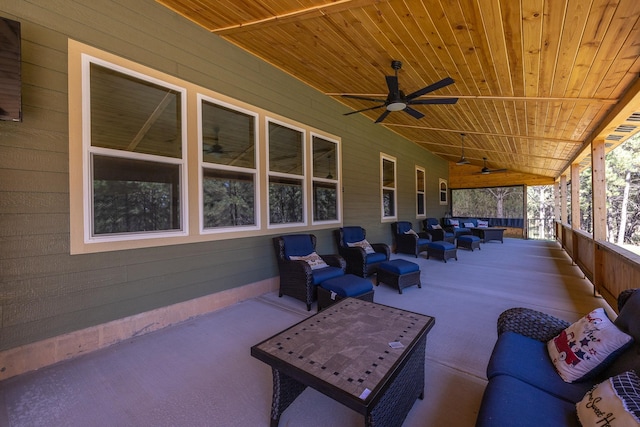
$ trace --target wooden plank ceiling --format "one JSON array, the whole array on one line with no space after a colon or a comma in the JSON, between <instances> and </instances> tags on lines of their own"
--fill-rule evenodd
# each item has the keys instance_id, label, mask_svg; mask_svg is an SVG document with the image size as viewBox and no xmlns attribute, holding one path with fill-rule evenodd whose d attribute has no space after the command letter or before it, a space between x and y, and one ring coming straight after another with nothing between
<instances>
[{"instance_id":1,"label":"wooden plank ceiling","mask_svg":"<svg viewBox=\"0 0 640 427\"><path fill-rule=\"evenodd\" d=\"M581 155L594 138L606 139L612 148L636 133L640 119L640 87L637 83L640 70L640 0L232 0L156 0L179 14L292 75L345 105L340 114L380 105L375 102L341 97L346 94L385 99L388 92L385 76L392 75L391 60L400 60L403 65L398 74L399 88L408 94L449 76L456 82L416 99L456 97L458 102L452 105L419 105L411 107L425 115L419 120L403 111L391 112L379 126L384 126L454 164L461 158L461 134L465 133L464 154L473 166L464 167L471 173L479 172L485 156L490 169L504 168L517 173L556 178L573 162L582 160ZM360 113L374 121L386 110L381 107ZM629 125L616 138L610 138L622 124Z\"/></svg>"}]
</instances>

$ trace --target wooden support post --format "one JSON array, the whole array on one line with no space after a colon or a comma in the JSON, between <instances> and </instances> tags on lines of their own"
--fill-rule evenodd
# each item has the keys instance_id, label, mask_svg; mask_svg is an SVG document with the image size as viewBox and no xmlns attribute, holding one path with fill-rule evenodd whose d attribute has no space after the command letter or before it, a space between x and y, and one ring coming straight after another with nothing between
<instances>
[{"instance_id":1,"label":"wooden support post","mask_svg":"<svg viewBox=\"0 0 640 427\"><path fill-rule=\"evenodd\" d=\"M567 192L567 178L565 174L560 177L560 186L561 208L560 215L561 223L565 224L569 223L568 215Z\"/></svg>"},{"instance_id":2,"label":"wooden support post","mask_svg":"<svg viewBox=\"0 0 640 427\"><path fill-rule=\"evenodd\" d=\"M599 248L598 242L602 241L606 241L606 220L607 216L606 201L605 153L605 145L604 140L594 140L591 145L592 149L592 193L593 225L594 261L593 270L594 294L599 293L599 289L603 281L603 275L602 254Z\"/></svg>"},{"instance_id":3,"label":"wooden support post","mask_svg":"<svg viewBox=\"0 0 640 427\"><path fill-rule=\"evenodd\" d=\"M580 230L581 228L580 196L580 163L573 163L571 167L571 226L572 230ZM572 249L574 264L576 260L580 259L579 246L579 239L573 237L572 242Z\"/></svg>"}]
</instances>

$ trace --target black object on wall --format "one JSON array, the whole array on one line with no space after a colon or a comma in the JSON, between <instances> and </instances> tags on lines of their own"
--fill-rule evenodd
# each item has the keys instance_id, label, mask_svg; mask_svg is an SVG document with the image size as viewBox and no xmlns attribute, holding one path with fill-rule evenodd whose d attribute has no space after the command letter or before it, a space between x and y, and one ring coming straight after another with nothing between
<instances>
[{"instance_id":1,"label":"black object on wall","mask_svg":"<svg viewBox=\"0 0 640 427\"><path fill-rule=\"evenodd\" d=\"M20 23L6 18L0 17L0 120L18 121L22 121L21 82L21 32Z\"/></svg>"}]
</instances>

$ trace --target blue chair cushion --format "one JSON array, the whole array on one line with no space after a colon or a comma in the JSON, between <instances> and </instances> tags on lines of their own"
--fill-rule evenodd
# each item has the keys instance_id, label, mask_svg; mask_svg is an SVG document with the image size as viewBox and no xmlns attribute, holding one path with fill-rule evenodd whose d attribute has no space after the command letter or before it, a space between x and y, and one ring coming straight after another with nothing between
<instances>
[{"instance_id":1,"label":"blue chair cushion","mask_svg":"<svg viewBox=\"0 0 640 427\"><path fill-rule=\"evenodd\" d=\"M291 256L305 256L311 254L315 250L312 243L311 236L307 234L299 234L297 235L290 235L282 236L284 243L284 253L287 258Z\"/></svg>"},{"instance_id":2,"label":"blue chair cushion","mask_svg":"<svg viewBox=\"0 0 640 427\"><path fill-rule=\"evenodd\" d=\"M431 243L432 242L428 239L424 238L418 238L417 245L420 246L425 246Z\"/></svg>"},{"instance_id":3,"label":"blue chair cushion","mask_svg":"<svg viewBox=\"0 0 640 427\"><path fill-rule=\"evenodd\" d=\"M443 241L436 241L434 242L428 242L428 246L435 249L446 250L455 249L455 245L451 243Z\"/></svg>"},{"instance_id":4,"label":"blue chair cushion","mask_svg":"<svg viewBox=\"0 0 640 427\"><path fill-rule=\"evenodd\" d=\"M577 416L575 404L558 398L527 383L506 375L501 375L492 379L486 387L477 420L476 427L524 427L557 426L576 427L580 426Z\"/></svg>"},{"instance_id":5,"label":"blue chair cushion","mask_svg":"<svg viewBox=\"0 0 640 427\"><path fill-rule=\"evenodd\" d=\"M377 267L399 275L410 273L415 271L419 271L419 266L415 263L406 260L396 259L398 260L393 260L382 263Z\"/></svg>"},{"instance_id":6,"label":"blue chair cushion","mask_svg":"<svg viewBox=\"0 0 640 427\"><path fill-rule=\"evenodd\" d=\"M397 232L400 234L404 233L412 229L412 226L410 222L406 221L400 221L398 222L397 223Z\"/></svg>"},{"instance_id":7,"label":"blue chair cushion","mask_svg":"<svg viewBox=\"0 0 640 427\"><path fill-rule=\"evenodd\" d=\"M556 371L548 354L546 342L541 342L514 332L505 332L499 336L495 346L487 368L487 378L491 379L499 375L507 375L511 376L554 395L569 402L575 403L581 400L597 381L589 381L570 383L565 382Z\"/></svg>"},{"instance_id":8,"label":"blue chair cushion","mask_svg":"<svg viewBox=\"0 0 640 427\"><path fill-rule=\"evenodd\" d=\"M342 276L327 280L321 283L320 286L326 290L335 292L338 295L342 297L352 297L357 296L372 290L373 286L371 281L351 274L347 274Z\"/></svg>"},{"instance_id":9,"label":"blue chair cushion","mask_svg":"<svg viewBox=\"0 0 640 427\"><path fill-rule=\"evenodd\" d=\"M375 253L367 254L366 257L366 264L370 264L378 262L385 261L386 259L386 253L376 252Z\"/></svg>"},{"instance_id":10,"label":"blue chair cushion","mask_svg":"<svg viewBox=\"0 0 640 427\"><path fill-rule=\"evenodd\" d=\"M478 236L470 235L463 235L458 237L458 240L470 242L480 241L480 239Z\"/></svg>"},{"instance_id":11,"label":"blue chair cushion","mask_svg":"<svg viewBox=\"0 0 640 427\"><path fill-rule=\"evenodd\" d=\"M365 236L362 228L358 226L353 226L349 227L342 227L343 235L343 242L346 246L348 243L352 243L359 242L365 239Z\"/></svg>"},{"instance_id":12,"label":"blue chair cushion","mask_svg":"<svg viewBox=\"0 0 640 427\"><path fill-rule=\"evenodd\" d=\"M314 286L320 284L327 280L337 277L343 276L344 272L341 268L335 267L329 266L331 267L327 267L315 270L312 270L313 282Z\"/></svg>"}]
</instances>

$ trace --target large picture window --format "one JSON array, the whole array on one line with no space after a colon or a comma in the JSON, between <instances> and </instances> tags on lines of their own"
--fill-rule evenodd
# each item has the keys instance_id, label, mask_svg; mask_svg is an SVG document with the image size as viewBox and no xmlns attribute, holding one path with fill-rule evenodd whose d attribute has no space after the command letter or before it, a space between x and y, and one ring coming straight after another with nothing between
<instances>
[{"instance_id":1,"label":"large picture window","mask_svg":"<svg viewBox=\"0 0 640 427\"><path fill-rule=\"evenodd\" d=\"M89 181L92 196L88 198L87 215L90 226L89 239L112 237L117 239L130 234L145 234L151 237L159 234L184 231L184 176L183 131L185 93L184 89L122 69L112 64L85 57L83 78L88 80L90 91L85 98L85 111L89 111L90 117L86 124L88 138L85 142L86 155L90 163L85 179Z\"/></svg>"},{"instance_id":2,"label":"large picture window","mask_svg":"<svg viewBox=\"0 0 640 427\"><path fill-rule=\"evenodd\" d=\"M199 117L200 142L202 163L202 191L201 198L202 226L205 231L226 231L242 229L254 229L258 226L259 198L257 192L256 143L256 115L225 104L207 97L199 95L200 112Z\"/></svg>"},{"instance_id":3,"label":"large picture window","mask_svg":"<svg viewBox=\"0 0 640 427\"><path fill-rule=\"evenodd\" d=\"M451 191L452 209L452 217L471 217L489 220L490 225L499 226L517 227L522 228L524 221L524 186L510 186L508 187L499 187L468 189L455 189Z\"/></svg>"},{"instance_id":4,"label":"large picture window","mask_svg":"<svg viewBox=\"0 0 640 427\"><path fill-rule=\"evenodd\" d=\"M268 131L269 188L269 225L305 224L305 202L304 179L305 142L304 133L301 129L294 128L284 124L269 120L267 125Z\"/></svg>"},{"instance_id":5,"label":"large picture window","mask_svg":"<svg viewBox=\"0 0 640 427\"><path fill-rule=\"evenodd\" d=\"M382 220L395 220L397 217L396 208L397 204L396 183L396 158L383 154L381 154L381 198Z\"/></svg>"},{"instance_id":6,"label":"large picture window","mask_svg":"<svg viewBox=\"0 0 640 427\"><path fill-rule=\"evenodd\" d=\"M340 225L342 216L340 138L309 126L195 84L73 40L68 40L70 254L79 254L201 242L272 234L279 228L317 230Z\"/></svg>"}]
</instances>

